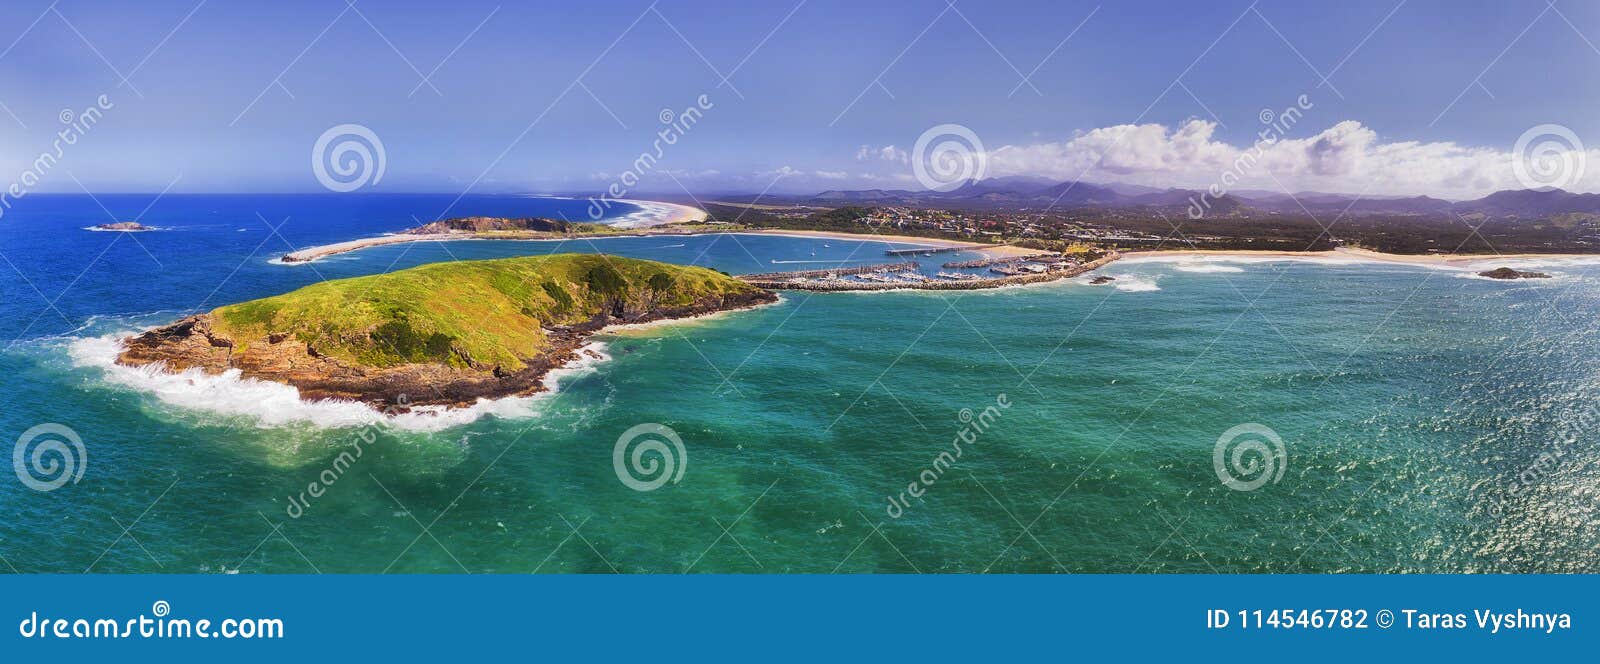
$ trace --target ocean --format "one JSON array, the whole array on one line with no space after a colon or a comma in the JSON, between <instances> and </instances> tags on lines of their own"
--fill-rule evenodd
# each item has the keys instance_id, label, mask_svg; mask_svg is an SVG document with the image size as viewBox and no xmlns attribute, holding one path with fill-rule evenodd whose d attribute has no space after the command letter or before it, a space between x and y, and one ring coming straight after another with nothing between
<instances>
[{"instance_id":1,"label":"ocean","mask_svg":"<svg viewBox=\"0 0 1600 664\"><path fill-rule=\"evenodd\" d=\"M804 261L882 261L886 242L729 234L549 242L469 241L382 246L297 266L273 262L288 250L404 229L440 215L584 215L585 202L544 198L440 195L31 196L0 217L0 437L28 444L26 432L73 432L71 480L35 489L55 458L24 451L0 483L0 569L24 572L181 573L625 573L1600 572L1595 398L1600 395L1595 262L1529 261L1553 279L1502 282L1475 277L1473 270L1329 260L1237 259L1123 260L1101 271L1117 281L1093 287L1086 278L1000 290L785 294L776 305L597 337L599 357L560 373L555 392L438 416L382 417L358 405L301 404L281 386L110 368L116 337L200 311L332 279L443 261L565 251L603 252L714 268L736 273L806 268ZM664 459L617 457L618 442L642 424L669 429L682 446L663 444L671 478L647 483L630 474ZM96 224L135 218L160 230L134 234L84 230ZM963 251L920 261L972 259Z\"/></svg>"}]
</instances>

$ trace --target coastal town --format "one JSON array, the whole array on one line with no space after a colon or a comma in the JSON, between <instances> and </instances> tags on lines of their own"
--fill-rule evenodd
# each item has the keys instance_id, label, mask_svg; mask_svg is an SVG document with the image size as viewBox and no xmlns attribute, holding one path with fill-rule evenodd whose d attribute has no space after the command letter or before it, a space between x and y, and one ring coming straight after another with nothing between
<instances>
[{"instance_id":1,"label":"coastal town","mask_svg":"<svg viewBox=\"0 0 1600 664\"><path fill-rule=\"evenodd\" d=\"M1051 190L1092 197L1076 200L1049 195L994 191L966 196L905 192L827 192L814 196L760 203L726 200L704 202L709 222L752 228L777 228L902 235L1047 248L1077 241L1131 250L1177 249L1327 252L1341 248L1360 248L1384 253L1418 255L1532 253L1594 254L1600 251L1600 196L1558 190L1501 191L1480 199L1454 202L1424 197L1368 199L1333 194L1246 192L1251 198L1224 196L1201 214L1186 205L1183 189L1127 197L1093 185L1065 183Z\"/></svg>"},{"instance_id":2,"label":"coastal town","mask_svg":"<svg viewBox=\"0 0 1600 664\"><path fill-rule=\"evenodd\" d=\"M743 207L731 217L752 225L770 224L779 227L811 226L820 220L830 226L839 226L863 233L902 234L963 239L980 242L997 242L1029 239L1155 245L1166 239L1160 234L1116 229L1064 215L1053 215L996 211L981 212L901 206L825 208L803 205L789 206ZM712 223L729 216L725 212L720 215L713 213ZM708 204L708 209L717 210L720 204ZM1195 239L1217 240L1222 238L1203 237Z\"/></svg>"}]
</instances>

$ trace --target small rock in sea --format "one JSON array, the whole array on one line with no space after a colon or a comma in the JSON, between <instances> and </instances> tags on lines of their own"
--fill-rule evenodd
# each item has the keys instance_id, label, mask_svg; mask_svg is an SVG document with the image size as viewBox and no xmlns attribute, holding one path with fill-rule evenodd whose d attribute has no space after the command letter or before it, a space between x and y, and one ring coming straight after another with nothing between
<instances>
[{"instance_id":1,"label":"small rock in sea","mask_svg":"<svg viewBox=\"0 0 1600 664\"><path fill-rule=\"evenodd\" d=\"M128 231L141 231L150 230L149 228L137 222L129 221L127 222L118 222L102 224L97 225L95 228L101 230Z\"/></svg>"},{"instance_id":2,"label":"small rock in sea","mask_svg":"<svg viewBox=\"0 0 1600 664\"><path fill-rule=\"evenodd\" d=\"M1493 270L1479 272L1478 275L1489 278L1506 280L1519 279L1535 279L1550 278L1549 274L1539 272L1527 271L1520 271L1507 267L1501 267Z\"/></svg>"},{"instance_id":3,"label":"small rock in sea","mask_svg":"<svg viewBox=\"0 0 1600 664\"><path fill-rule=\"evenodd\" d=\"M1106 276L1097 276L1089 282L1092 285L1103 285L1115 280L1114 277Z\"/></svg>"}]
</instances>

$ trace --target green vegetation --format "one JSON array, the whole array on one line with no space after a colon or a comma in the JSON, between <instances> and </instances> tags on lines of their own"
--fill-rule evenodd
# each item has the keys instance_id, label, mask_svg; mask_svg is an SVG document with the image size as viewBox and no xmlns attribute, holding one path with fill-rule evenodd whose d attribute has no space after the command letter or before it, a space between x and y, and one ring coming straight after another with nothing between
<instances>
[{"instance_id":1,"label":"green vegetation","mask_svg":"<svg viewBox=\"0 0 1600 664\"><path fill-rule=\"evenodd\" d=\"M460 368L498 366L510 371L524 367L523 359L539 356L549 345L542 327L586 323L599 313L688 306L704 298L752 292L754 287L709 269L603 255L561 254L556 255L433 264L387 274L328 281L277 296L221 307L214 311L214 330L236 342L236 352L271 338L294 338L308 343L317 353L360 365L386 367L406 363L437 362Z\"/></svg>"}]
</instances>

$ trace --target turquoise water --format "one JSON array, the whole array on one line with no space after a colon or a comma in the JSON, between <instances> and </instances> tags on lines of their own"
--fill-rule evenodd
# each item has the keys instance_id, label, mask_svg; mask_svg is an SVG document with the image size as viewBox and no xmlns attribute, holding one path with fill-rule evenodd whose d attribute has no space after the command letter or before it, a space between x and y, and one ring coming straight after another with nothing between
<instances>
[{"instance_id":1,"label":"turquoise water","mask_svg":"<svg viewBox=\"0 0 1600 664\"><path fill-rule=\"evenodd\" d=\"M48 421L68 425L83 439L88 459L80 482L40 493L9 477L0 482L0 556L21 572L604 572L1493 572L1597 571L1595 399L1600 386L1593 317L1600 289L1591 263L1550 264L1551 281L1493 282L1455 271L1393 265L1278 262L1113 264L1114 287L1067 282L994 291L789 294L770 307L604 337L606 360L565 375L558 391L452 427L330 427L303 420L265 426L262 419L298 417L261 399L246 399L229 414L175 405L205 385L164 384L165 396L115 380L90 360L96 338L172 320L217 289L213 305L283 291L303 283L434 261L556 251L556 242L461 242L380 247L305 266L275 266L249 242L220 238L207 256L185 261L200 236L239 233L232 220L217 229L139 235L147 247L83 231L52 256L7 228L0 249L16 266L4 286L8 347L0 356L5 436ZM882 243L726 235L567 243L558 250L611 252L742 272L773 269L771 260L878 258ZM642 492L620 482L612 454L619 435L641 422L667 424L682 439L687 460L680 481ZM1283 440L1282 476L1248 492L1226 487L1212 459L1219 435L1245 422L1267 426ZM893 517L888 502L935 465L934 458L1003 393L1008 404ZM375 440L294 518L289 502L366 433ZM42 305L77 276L57 315ZM240 261L239 280L217 286Z\"/></svg>"}]
</instances>

